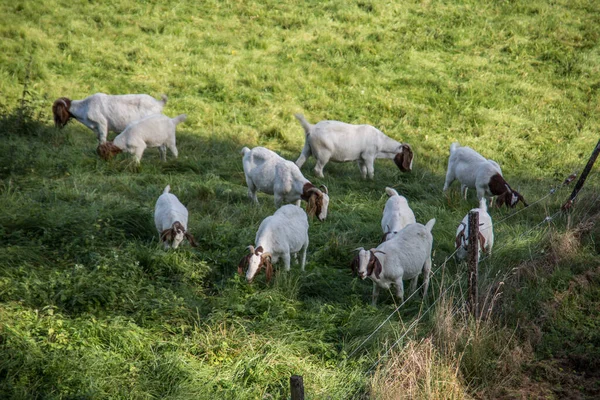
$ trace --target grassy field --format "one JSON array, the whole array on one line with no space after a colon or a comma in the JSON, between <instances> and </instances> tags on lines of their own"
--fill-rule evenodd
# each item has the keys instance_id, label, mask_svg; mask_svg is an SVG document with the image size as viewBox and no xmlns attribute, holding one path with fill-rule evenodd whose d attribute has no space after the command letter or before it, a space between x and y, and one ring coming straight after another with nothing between
<instances>
[{"instance_id":1,"label":"grassy field","mask_svg":"<svg viewBox=\"0 0 600 400\"><path fill-rule=\"evenodd\" d=\"M303 375L308 399L379 398L593 398L600 395L600 272L597 246L598 175L593 172L570 219L556 214L571 188L544 197L572 172L581 170L598 139L600 86L600 8L595 1L430 1L389 3L370 1L245 2L231 1L32 1L0 2L0 398L102 399L107 398L248 399L287 399L290 374ZM290 274L277 270L274 281L266 285L263 274L250 286L235 272L262 219L276 211L271 196L259 195L260 207L253 206L247 197L239 149L262 145L294 161L303 147L304 132L292 115L299 111L312 123L325 119L372 124L397 140L410 143L415 153L414 172L402 175L390 160L376 161L374 181L362 181L356 164L327 164L324 180L313 176L314 158L302 170L313 183L328 185L331 201L326 222L312 221L306 273L293 265ZM179 158L160 163L157 149L148 149L139 167L125 154L105 163L95 155L96 135L75 121L61 131L52 126L51 105L58 96L80 99L97 92L168 94L165 115L189 114L186 122L178 127ZM466 268L445 258L452 253L456 226L476 201L473 194L461 201L456 182L446 198L442 193L449 145L456 140L499 162L508 181L534 205L518 214L494 209L496 243L493 257L481 263L480 290L485 318L475 321L465 314ZM377 308L370 307L371 283L352 277L349 266L355 248L377 246L386 186L394 187L407 198L420 223L434 217L434 270L428 299L413 298L359 348L398 305L390 293L381 293ZM200 247L164 252L159 245L152 218L155 201L167 183L190 211L189 227ZM398 347L380 359L400 338Z\"/></svg>"}]
</instances>

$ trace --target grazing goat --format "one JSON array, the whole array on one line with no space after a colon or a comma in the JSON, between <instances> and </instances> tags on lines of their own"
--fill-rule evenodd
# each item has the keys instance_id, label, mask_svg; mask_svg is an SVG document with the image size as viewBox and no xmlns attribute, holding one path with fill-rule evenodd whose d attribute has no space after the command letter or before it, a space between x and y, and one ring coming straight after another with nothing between
<instances>
[{"instance_id":1,"label":"grazing goat","mask_svg":"<svg viewBox=\"0 0 600 400\"><path fill-rule=\"evenodd\" d=\"M354 259L351 265L353 272L358 274L361 279L370 278L373 282L373 289L372 306L376 305L380 287L384 289L389 289L392 283L396 285L396 293L402 303L404 299L404 291L403 280L411 280L411 292L415 291L419 274L423 273L424 283L423 299L427 295L431 266L431 252L433 240L431 233L432 228L435 223L435 219L431 219L425 226L419 223L411 224L402 229L395 237L382 243L375 249L365 250L361 247L358 254Z\"/></svg>"},{"instance_id":2,"label":"grazing goat","mask_svg":"<svg viewBox=\"0 0 600 400\"><path fill-rule=\"evenodd\" d=\"M97 149L99 156L106 160L123 151L134 154L136 162L139 163L146 147L158 147L162 161L166 161L166 149L168 148L176 158L178 155L178 151L176 147L176 138L175 133L177 125L186 119L186 114L182 114L174 118L170 118L162 114L154 114L132 123L112 141L106 142L99 145Z\"/></svg>"},{"instance_id":3,"label":"grazing goat","mask_svg":"<svg viewBox=\"0 0 600 400\"><path fill-rule=\"evenodd\" d=\"M392 188L386 187L385 191L389 197L384 208L381 224L383 232L382 242L390 239L394 236L407 225L417 223L413 212L409 206L405 197L398 194L398 192Z\"/></svg>"},{"instance_id":4,"label":"grazing goat","mask_svg":"<svg viewBox=\"0 0 600 400\"><path fill-rule=\"evenodd\" d=\"M295 202L298 207L301 200L307 201L307 214L312 217L316 215L320 221L325 221L327 214L329 201L328 190L325 185L321 185L322 191L316 187L303 176L299 168L292 162L284 159L274 152L263 147L256 147L251 150L245 146L241 151L243 158L243 167L248 188L248 197L258 204L256 192L258 190L265 193L274 195L275 206L279 207L282 202Z\"/></svg>"},{"instance_id":5,"label":"grazing goat","mask_svg":"<svg viewBox=\"0 0 600 400\"><path fill-rule=\"evenodd\" d=\"M479 237L478 241L479 245L478 260L482 252L484 252L491 256L492 249L494 240L493 225L491 217L487 211L486 198L481 198L479 208L475 208L469 211L479 213ZM469 213L463 219L457 229L455 242L456 254L457 259L461 261L467 258L468 251L469 223Z\"/></svg>"},{"instance_id":6,"label":"grazing goat","mask_svg":"<svg viewBox=\"0 0 600 400\"><path fill-rule=\"evenodd\" d=\"M309 124L302 114L295 114L305 132L305 144L301 154L295 163L300 169L311 154L317 159L314 171L317 177L323 178L323 169L330 160L336 162L357 161L363 178L374 179L374 161L378 158L392 159L403 173L412 171L413 153L410 145L401 143L391 138L372 126L368 125L353 125L337 121L321 121L314 125Z\"/></svg>"},{"instance_id":7,"label":"grazing goat","mask_svg":"<svg viewBox=\"0 0 600 400\"><path fill-rule=\"evenodd\" d=\"M55 125L59 128L64 127L70 119L74 118L96 133L99 144L106 142L109 130L120 134L130 123L152 114L160 114L167 101L167 96L162 94L162 100L157 100L146 94L108 95L100 92L81 100L71 100L65 97L57 99L53 104L52 108Z\"/></svg>"},{"instance_id":8,"label":"grazing goat","mask_svg":"<svg viewBox=\"0 0 600 400\"><path fill-rule=\"evenodd\" d=\"M308 221L307 216L303 209L295 205L289 204L281 207L272 215L262 221L256 234L255 243L256 247L248 246L250 253L242 258L238 266L238 273L243 276L243 271L247 266L246 278L248 282L252 281L261 268L265 267L267 283L271 279L273 272L272 264L276 263L282 257L285 270L289 272L291 254L297 256L297 252L302 252L301 268L304 272L307 248L309 243L308 232Z\"/></svg>"},{"instance_id":9,"label":"grazing goat","mask_svg":"<svg viewBox=\"0 0 600 400\"><path fill-rule=\"evenodd\" d=\"M466 197L468 188L476 188L478 201L487 196L497 196L498 200L497 206L500 207L504 204L508 207L513 208L521 200L526 208L528 205L522 195L511 188L503 177L500 167L495 161L485 158L469 147L462 147L456 142L451 144L450 149L450 153L445 183L443 191L447 191L449 187L454 180L458 179L461 184L461 193Z\"/></svg>"},{"instance_id":10,"label":"grazing goat","mask_svg":"<svg viewBox=\"0 0 600 400\"><path fill-rule=\"evenodd\" d=\"M185 237L193 247L197 246L194 237L187 231L188 217L188 211L184 205L180 202L176 196L170 193L170 187L168 184L156 202L154 215L155 225L159 235L159 240L163 242L165 249L171 248L176 249L180 244Z\"/></svg>"}]
</instances>

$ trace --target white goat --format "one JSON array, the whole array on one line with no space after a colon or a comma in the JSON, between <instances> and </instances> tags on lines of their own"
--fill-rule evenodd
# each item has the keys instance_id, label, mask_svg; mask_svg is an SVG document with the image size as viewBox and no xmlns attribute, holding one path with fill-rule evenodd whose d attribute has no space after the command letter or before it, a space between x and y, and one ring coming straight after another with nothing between
<instances>
[{"instance_id":1,"label":"white goat","mask_svg":"<svg viewBox=\"0 0 600 400\"><path fill-rule=\"evenodd\" d=\"M307 248L309 243L308 230L308 221L307 216L303 209L292 204L288 204L281 207L272 215L262 221L256 234L255 242L256 248L249 246L250 254L243 257L238 266L238 274L243 275L244 268L248 267L246 274L248 282L252 281L261 268L265 266L267 283L271 279L273 272L272 264L276 263L282 257L285 270L289 272L291 253L296 257L298 252L302 252L301 268L304 272Z\"/></svg>"},{"instance_id":2,"label":"white goat","mask_svg":"<svg viewBox=\"0 0 600 400\"><path fill-rule=\"evenodd\" d=\"M483 251L489 255L491 255L494 240L493 225L491 217L487 211L486 198L481 198L479 208L475 208L469 211L479 213L479 236L478 243L480 248L478 252L478 260ZM457 250L456 256L458 260L464 260L467 256L469 229L469 213L463 219L457 229L455 243L455 247Z\"/></svg>"},{"instance_id":3,"label":"white goat","mask_svg":"<svg viewBox=\"0 0 600 400\"><path fill-rule=\"evenodd\" d=\"M256 194L257 190L269 194L273 194L276 208L280 206L282 202L295 202L298 207L301 200L307 201L307 212L311 217L316 215L320 221L326 220L329 201L328 190L325 185L321 185L322 191L316 187L303 176L299 168L292 162L284 159L274 152L263 147L256 147L251 150L245 146L241 151L243 158L243 167L248 188L248 196L258 205L258 200Z\"/></svg>"},{"instance_id":4,"label":"white goat","mask_svg":"<svg viewBox=\"0 0 600 400\"><path fill-rule=\"evenodd\" d=\"M176 147L176 126L187 118L186 114L182 114L174 118L170 118L162 114L154 114L132 123L112 141L102 143L98 147L97 151L101 158L108 159L117 154L123 151L134 154L136 162L139 163L146 147L158 147L162 161L166 161L166 149L168 148L176 158L178 155L178 151Z\"/></svg>"},{"instance_id":5,"label":"white goat","mask_svg":"<svg viewBox=\"0 0 600 400\"><path fill-rule=\"evenodd\" d=\"M381 224L383 235L382 242L390 239L407 225L417 223L413 212L409 206L405 197L398 194L396 190L387 186L385 190L389 197L384 208Z\"/></svg>"},{"instance_id":6,"label":"white goat","mask_svg":"<svg viewBox=\"0 0 600 400\"><path fill-rule=\"evenodd\" d=\"M401 143L387 136L379 130L369 125L353 125L337 121L321 121L314 125L309 124L303 115L297 113L295 116L305 130L305 144L301 154L295 163L300 169L311 154L317 159L314 171L317 177L323 178L323 168L330 161L338 162L357 161L364 180L367 176L372 180L374 176L374 161L378 158L392 159L403 173L412 171L413 153L410 145Z\"/></svg>"},{"instance_id":7,"label":"white goat","mask_svg":"<svg viewBox=\"0 0 600 400\"><path fill-rule=\"evenodd\" d=\"M500 167L495 161L485 158L469 147L465 146L462 147L456 142L451 144L446 178L443 191L447 191L451 183L457 178L461 184L461 193L466 197L468 188L476 188L478 201L487 196L498 196L498 208L504 204L508 207L513 208L521 200L526 208L528 205L522 195L510 187L503 177Z\"/></svg>"},{"instance_id":8,"label":"white goat","mask_svg":"<svg viewBox=\"0 0 600 400\"><path fill-rule=\"evenodd\" d=\"M184 238L187 238L190 244L195 248L197 245L192 235L187 231L188 217L188 211L175 195L170 193L170 185L167 185L162 193L156 202L154 215L155 225L159 235L159 240L163 242L165 249L171 247L175 249L180 245Z\"/></svg>"},{"instance_id":9,"label":"white goat","mask_svg":"<svg viewBox=\"0 0 600 400\"><path fill-rule=\"evenodd\" d=\"M431 233L432 228L435 223L435 219L431 219L425 226L419 223L411 224L402 229L395 237L382 243L375 249L365 250L361 247L358 254L354 259L351 266L352 270L363 280L368 277L373 281L373 292L372 303L375 307L380 288L389 289L392 283L396 285L396 293L402 303L404 299L404 291L403 280L411 280L411 292L415 290L419 274L423 273L424 283L423 299L427 295L431 266L431 252L433 240Z\"/></svg>"},{"instance_id":10,"label":"white goat","mask_svg":"<svg viewBox=\"0 0 600 400\"><path fill-rule=\"evenodd\" d=\"M162 94L162 100L157 100L146 94L108 95L100 92L81 100L71 100L65 97L60 98L55 101L52 108L54 117L55 125L60 128L64 127L70 119L74 118L96 133L99 144L106 142L108 131L121 132L131 123L149 115L161 113L163 108L167 101L167 96Z\"/></svg>"}]
</instances>

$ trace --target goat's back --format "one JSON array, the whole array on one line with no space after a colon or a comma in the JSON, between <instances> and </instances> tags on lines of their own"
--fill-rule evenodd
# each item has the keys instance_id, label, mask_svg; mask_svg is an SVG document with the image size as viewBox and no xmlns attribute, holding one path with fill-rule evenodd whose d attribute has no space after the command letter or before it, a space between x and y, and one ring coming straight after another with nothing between
<instances>
[{"instance_id":1,"label":"goat's back","mask_svg":"<svg viewBox=\"0 0 600 400\"><path fill-rule=\"evenodd\" d=\"M174 120L167 116L162 114L153 114L142 118L129 124L125 130L115 138L114 142L118 146L122 143L129 144L133 141L137 141L142 140L149 147L155 147L160 146L174 139L177 124Z\"/></svg>"},{"instance_id":2,"label":"goat's back","mask_svg":"<svg viewBox=\"0 0 600 400\"><path fill-rule=\"evenodd\" d=\"M288 204L281 207L272 215L264 219L261 223L257 232L255 240L256 246L260 246L262 242L271 243L271 251L279 253L295 252L299 251L306 242L308 238L308 219L306 213L302 208L292 204Z\"/></svg>"},{"instance_id":3,"label":"goat's back","mask_svg":"<svg viewBox=\"0 0 600 400\"><path fill-rule=\"evenodd\" d=\"M406 197L399 195L395 195L388 198L384 208L381 224L383 232L387 232L389 230L394 231L398 231L408 225L416 222L416 220L413 212L409 206Z\"/></svg>"},{"instance_id":4,"label":"goat's back","mask_svg":"<svg viewBox=\"0 0 600 400\"><path fill-rule=\"evenodd\" d=\"M387 278L392 280L396 278L396 274L401 270L403 279L407 280L416 277L422 272L425 262L430 258L433 241L433 237L429 230L423 225L419 223L414 223L407 226L399 232L391 239L381 244L377 249L385 253L385 265L383 269L384 274ZM377 256L382 257L379 253Z\"/></svg>"},{"instance_id":5,"label":"goat's back","mask_svg":"<svg viewBox=\"0 0 600 400\"><path fill-rule=\"evenodd\" d=\"M256 147L249 151L243 150L243 168L246 176L251 179L254 185L261 191L268 194L273 194L276 185L281 186L281 191L284 192L291 190L292 180L297 179L302 176L303 177L299 169L293 162L286 160L274 152L263 147Z\"/></svg>"},{"instance_id":6,"label":"goat's back","mask_svg":"<svg viewBox=\"0 0 600 400\"><path fill-rule=\"evenodd\" d=\"M161 113L165 103L165 100L156 100L151 95L143 94L109 95L102 93L96 93L80 101L78 107L84 107L86 110L87 118L94 121L106 121L109 130L121 132L131 123L141 119L149 115Z\"/></svg>"},{"instance_id":7,"label":"goat's back","mask_svg":"<svg viewBox=\"0 0 600 400\"><path fill-rule=\"evenodd\" d=\"M174 222L178 221L183 225L184 229L187 229L188 217L188 211L184 205L179 200L176 196L167 192L160 195L156 203L154 215L156 229L160 232L171 227Z\"/></svg>"},{"instance_id":8,"label":"goat's back","mask_svg":"<svg viewBox=\"0 0 600 400\"><path fill-rule=\"evenodd\" d=\"M318 155L319 148L325 148L331 153L331 160L341 162L359 159L362 152L366 149L373 149L374 153L378 151L381 142L389 138L382 132L376 128L370 125L355 125L333 120L327 120L319 122L312 127L311 133L307 138L311 145L311 149Z\"/></svg>"}]
</instances>

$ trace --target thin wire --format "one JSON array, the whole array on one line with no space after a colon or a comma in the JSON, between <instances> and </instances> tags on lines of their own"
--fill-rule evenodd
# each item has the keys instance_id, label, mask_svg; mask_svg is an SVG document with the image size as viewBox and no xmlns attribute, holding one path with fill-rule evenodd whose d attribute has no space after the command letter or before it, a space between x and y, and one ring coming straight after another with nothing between
<instances>
[{"instance_id":1,"label":"thin wire","mask_svg":"<svg viewBox=\"0 0 600 400\"><path fill-rule=\"evenodd\" d=\"M526 231L522 233L511 241L506 243L498 248L494 249L495 253L496 252L506 247L511 244L514 244L514 242L527 234L528 234L541 225L546 222L549 222L553 220L557 215L561 213L561 210L560 210L551 216L546 216L541 222L537 224L533 227ZM480 259L479 262L482 262L492 256L490 255L486 255L486 256Z\"/></svg>"},{"instance_id":2,"label":"thin wire","mask_svg":"<svg viewBox=\"0 0 600 400\"><path fill-rule=\"evenodd\" d=\"M462 278L459 276L455 281L442 292L439 296L421 315L421 316L411 323L411 324L400 338L390 347L388 349L385 354L378 359L369 369L366 374L370 373L381 361L382 359L386 357L393 348L405 337L416 324L422 320L425 316L443 295L459 281Z\"/></svg>"},{"instance_id":3,"label":"thin wire","mask_svg":"<svg viewBox=\"0 0 600 400\"><path fill-rule=\"evenodd\" d=\"M382 328L384 324L388 322L391 318L401 307L423 287L425 283L422 283L419 287L415 289L411 295L407 298L398 306L396 308L376 329L353 350L347 358L349 358L357 352L368 340L372 338L375 333ZM447 257L444 261L431 275L432 276L436 274L440 269L446 265L446 264L454 255L459 249L458 247L452 254Z\"/></svg>"}]
</instances>

